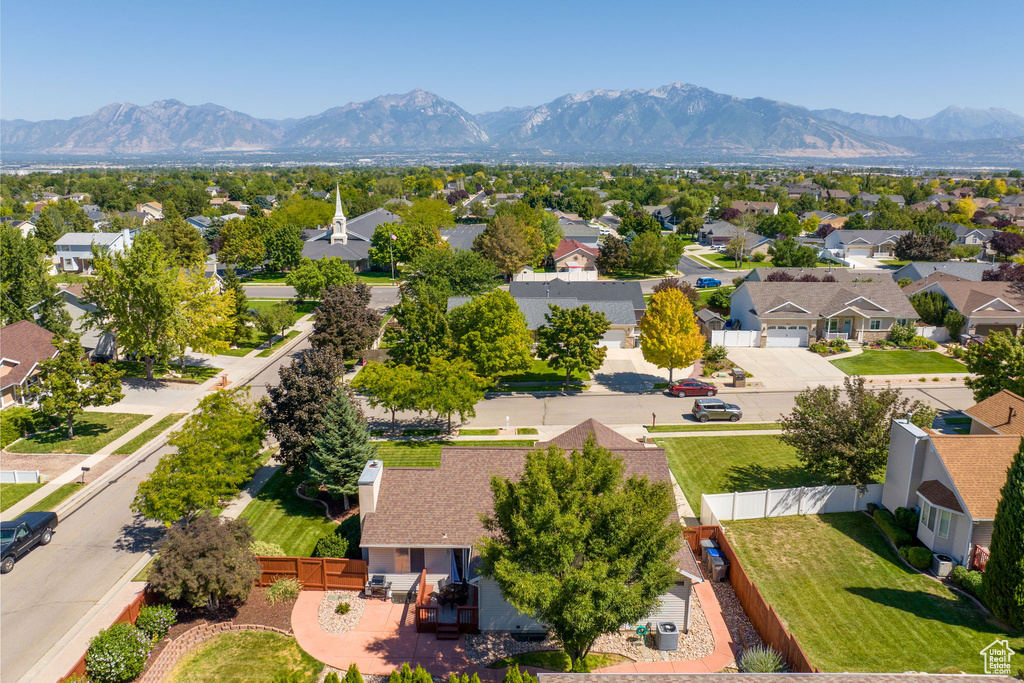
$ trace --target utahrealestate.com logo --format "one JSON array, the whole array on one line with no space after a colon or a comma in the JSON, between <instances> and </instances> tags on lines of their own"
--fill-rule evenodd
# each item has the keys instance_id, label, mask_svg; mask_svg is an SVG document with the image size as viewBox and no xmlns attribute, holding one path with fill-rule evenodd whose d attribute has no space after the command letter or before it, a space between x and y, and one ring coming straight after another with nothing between
<instances>
[{"instance_id":1,"label":"utahrealestate.com logo","mask_svg":"<svg viewBox=\"0 0 1024 683\"><path fill-rule=\"evenodd\" d=\"M994 675L1011 675L1012 668L1011 664L1011 660L1015 652L1010 648L1007 640L996 640L980 651L980 655L984 658L984 668L985 674Z\"/></svg>"}]
</instances>

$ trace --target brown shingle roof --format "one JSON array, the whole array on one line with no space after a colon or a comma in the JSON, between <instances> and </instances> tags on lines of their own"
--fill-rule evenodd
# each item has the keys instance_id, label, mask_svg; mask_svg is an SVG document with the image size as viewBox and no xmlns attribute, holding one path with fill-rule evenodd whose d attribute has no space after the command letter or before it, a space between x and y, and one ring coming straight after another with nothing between
<instances>
[{"instance_id":1,"label":"brown shingle roof","mask_svg":"<svg viewBox=\"0 0 1024 683\"><path fill-rule=\"evenodd\" d=\"M928 501L937 506L962 514L964 511L956 497L956 494L940 482L936 480L928 480L921 483L917 488L916 492L924 496Z\"/></svg>"},{"instance_id":2,"label":"brown shingle roof","mask_svg":"<svg viewBox=\"0 0 1024 683\"><path fill-rule=\"evenodd\" d=\"M998 393L965 410L966 414L988 427L1002 434L1024 435L1024 398L1008 390L1003 390Z\"/></svg>"},{"instance_id":3,"label":"brown shingle roof","mask_svg":"<svg viewBox=\"0 0 1024 683\"><path fill-rule=\"evenodd\" d=\"M540 671L538 675L539 683L1017 683L1018 679L1007 676L964 674L895 673L789 673L785 674L745 673L664 674L636 673L583 674L577 673L548 673Z\"/></svg>"},{"instance_id":4,"label":"brown shingle roof","mask_svg":"<svg viewBox=\"0 0 1024 683\"><path fill-rule=\"evenodd\" d=\"M552 260L557 260L577 250L583 251L593 256L598 256L598 250L573 239L563 239L552 254Z\"/></svg>"},{"instance_id":5,"label":"brown shingle roof","mask_svg":"<svg viewBox=\"0 0 1024 683\"><path fill-rule=\"evenodd\" d=\"M28 378L39 362L55 357L58 351L51 343L53 333L27 320L23 320L0 328L0 354L5 359L17 362L3 378L0 389L21 384Z\"/></svg>"},{"instance_id":6,"label":"brown shingle roof","mask_svg":"<svg viewBox=\"0 0 1024 683\"><path fill-rule=\"evenodd\" d=\"M997 281L986 281L976 282L960 278L948 273L936 272L908 286L903 290L908 297L931 286L930 291L936 291L935 284L943 291L957 310L967 315L997 298L1001 299L1020 311L1024 311L1024 294L1020 293L1016 283ZM1008 310L1009 315L1020 315Z\"/></svg>"},{"instance_id":7,"label":"brown shingle roof","mask_svg":"<svg viewBox=\"0 0 1024 683\"><path fill-rule=\"evenodd\" d=\"M553 444L566 451L582 448L589 437L593 435L598 445L614 452L637 449L646 450L644 446L623 436L610 428L591 418L547 442L538 442L534 447L539 448L545 448Z\"/></svg>"},{"instance_id":8,"label":"brown shingle roof","mask_svg":"<svg viewBox=\"0 0 1024 683\"><path fill-rule=\"evenodd\" d=\"M492 476L516 479L521 475L527 454L536 448L462 448L447 445L443 449L439 468L384 468L375 511L364 518L361 540L362 547L471 547L486 534L479 517L494 511L490 480ZM599 444L617 444L626 448L608 447L623 459L627 476L635 475L647 477L651 481L671 481L664 449L643 448L593 420L589 420L557 438L538 447L553 443L582 444L590 433L595 433ZM675 559L677 567L691 576L700 577L701 573L687 545L683 543ZM678 515L673 510L667 523L679 523Z\"/></svg>"},{"instance_id":9,"label":"brown shingle roof","mask_svg":"<svg viewBox=\"0 0 1024 683\"><path fill-rule=\"evenodd\" d=\"M1002 488L1006 481L1007 472L1021 443L1021 436L983 435L965 435L961 436L932 436L931 440L971 517L976 521L994 519Z\"/></svg>"},{"instance_id":10,"label":"brown shingle roof","mask_svg":"<svg viewBox=\"0 0 1024 683\"><path fill-rule=\"evenodd\" d=\"M757 317L763 319L779 318L816 320L821 317L834 314L849 307L855 308L868 316L904 318L916 320L918 316L906 296L891 279L866 282L745 282L740 286L748 289ZM785 309L770 313L768 312L789 302L804 309L807 313Z\"/></svg>"}]
</instances>

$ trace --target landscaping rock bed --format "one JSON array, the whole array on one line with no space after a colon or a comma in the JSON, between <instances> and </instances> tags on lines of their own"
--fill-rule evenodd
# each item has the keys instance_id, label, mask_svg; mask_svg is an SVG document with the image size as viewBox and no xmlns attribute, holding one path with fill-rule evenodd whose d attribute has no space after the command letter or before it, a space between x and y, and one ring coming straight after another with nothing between
<instances>
[{"instance_id":1,"label":"landscaping rock bed","mask_svg":"<svg viewBox=\"0 0 1024 683\"><path fill-rule=\"evenodd\" d=\"M757 633L742 607L731 584L727 582L712 582L712 587L720 604L725 622L732 635L734 642L744 649L763 644L761 638Z\"/></svg>"},{"instance_id":2,"label":"landscaping rock bed","mask_svg":"<svg viewBox=\"0 0 1024 683\"><path fill-rule=\"evenodd\" d=\"M356 626L362 617L366 601L361 592L351 591L332 591L326 593L322 599L319 608L319 622L321 627L325 632L335 634L347 632ZM342 602L349 604L350 608L347 614L337 614L336 607Z\"/></svg>"},{"instance_id":3,"label":"landscaping rock bed","mask_svg":"<svg viewBox=\"0 0 1024 683\"><path fill-rule=\"evenodd\" d=\"M639 635L628 631L603 635L597 639L592 649L595 653L617 654L633 661L683 661L703 658L714 652L714 639L697 597L693 594L690 629L688 633L680 634L678 650L672 651L654 650L655 640L653 633L646 634L646 644L641 644ZM500 659L529 652L561 649L559 643L552 636L538 642L528 642L514 638L511 632L466 635L466 654L471 661L482 666L487 666Z\"/></svg>"}]
</instances>

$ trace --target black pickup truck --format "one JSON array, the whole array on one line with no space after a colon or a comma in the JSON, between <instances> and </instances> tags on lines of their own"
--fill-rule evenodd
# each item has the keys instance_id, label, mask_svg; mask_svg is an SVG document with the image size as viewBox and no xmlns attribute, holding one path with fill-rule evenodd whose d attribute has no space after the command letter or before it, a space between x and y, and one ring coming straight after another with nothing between
<instances>
[{"instance_id":1,"label":"black pickup truck","mask_svg":"<svg viewBox=\"0 0 1024 683\"><path fill-rule=\"evenodd\" d=\"M8 573L14 568L15 562L37 545L46 545L52 540L52 536L58 523L58 516L52 512L28 512L9 522L0 522L0 573Z\"/></svg>"}]
</instances>

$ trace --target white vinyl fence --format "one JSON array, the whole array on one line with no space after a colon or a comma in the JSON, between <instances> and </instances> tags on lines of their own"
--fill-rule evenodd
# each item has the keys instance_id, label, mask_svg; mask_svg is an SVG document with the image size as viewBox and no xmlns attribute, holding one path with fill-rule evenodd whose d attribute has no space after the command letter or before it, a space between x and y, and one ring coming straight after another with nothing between
<instances>
[{"instance_id":1,"label":"white vinyl fence","mask_svg":"<svg viewBox=\"0 0 1024 683\"><path fill-rule=\"evenodd\" d=\"M950 339L947 329L943 327L927 326L917 326L916 329L917 334L931 340L941 343L948 342Z\"/></svg>"},{"instance_id":2,"label":"white vinyl fence","mask_svg":"<svg viewBox=\"0 0 1024 683\"><path fill-rule=\"evenodd\" d=\"M760 338L760 330L713 330L711 333L711 346L739 347L755 347L759 346Z\"/></svg>"},{"instance_id":3,"label":"white vinyl fence","mask_svg":"<svg viewBox=\"0 0 1024 683\"><path fill-rule=\"evenodd\" d=\"M550 281L556 279L572 282L583 281L598 281L598 274L596 270L573 270L564 272L530 272L526 271L518 273L513 277L515 281L535 282L542 281Z\"/></svg>"},{"instance_id":4,"label":"white vinyl fence","mask_svg":"<svg viewBox=\"0 0 1024 683\"><path fill-rule=\"evenodd\" d=\"M17 484L26 483L37 483L41 480L39 471L2 470L0 473L0 483L13 483Z\"/></svg>"},{"instance_id":5,"label":"white vinyl fence","mask_svg":"<svg viewBox=\"0 0 1024 683\"><path fill-rule=\"evenodd\" d=\"M862 496L856 486L824 486L701 495L701 525L718 525L720 521L736 520L865 510L868 503L881 503L883 484L871 484Z\"/></svg>"}]
</instances>

